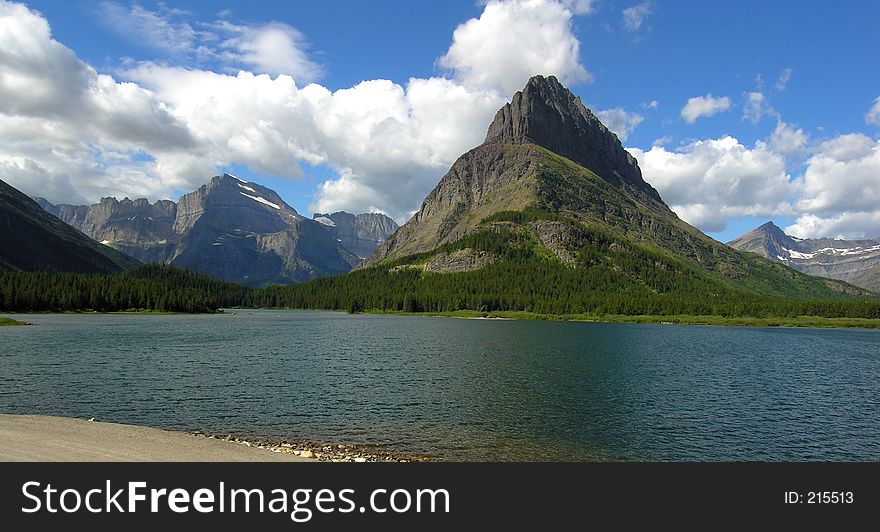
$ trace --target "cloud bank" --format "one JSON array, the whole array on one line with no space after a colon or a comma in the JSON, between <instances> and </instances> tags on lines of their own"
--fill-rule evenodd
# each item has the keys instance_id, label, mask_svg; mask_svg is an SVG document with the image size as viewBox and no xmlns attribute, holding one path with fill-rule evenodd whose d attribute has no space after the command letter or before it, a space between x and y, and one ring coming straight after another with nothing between
<instances>
[{"instance_id":1,"label":"cloud bank","mask_svg":"<svg viewBox=\"0 0 880 532\"><path fill-rule=\"evenodd\" d=\"M591 78L579 59L579 42L571 32L572 17L592 10L589 1L521 0L487 2L480 17L466 21L455 30L449 50L437 60L449 76L411 79L403 85L380 79L333 91L310 81L321 77L321 67L308 59L305 38L293 27L280 23L240 25L223 20L196 24L188 22L184 11L162 7L157 11L111 3L99 4L106 25L164 56L162 61L131 63L114 77L101 74L52 37L48 22L38 13L21 4L0 0L0 170L6 179L29 194L47 196L51 201L90 202L107 195L137 195L156 199L194 188L223 167L241 163L259 172L295 178L302 175L301 164L328 165L340 176L319 186L312 208L319 211L381 209L400 220L407 217L459 154L480 143L496 110L534 74L553 74L570 84ZM198 66L173 66L175 57ZM217 71L200 66L209 61L222 67ZM511 45L519 45L525 53L510 54Z\"/></svg>"}]
</instances>

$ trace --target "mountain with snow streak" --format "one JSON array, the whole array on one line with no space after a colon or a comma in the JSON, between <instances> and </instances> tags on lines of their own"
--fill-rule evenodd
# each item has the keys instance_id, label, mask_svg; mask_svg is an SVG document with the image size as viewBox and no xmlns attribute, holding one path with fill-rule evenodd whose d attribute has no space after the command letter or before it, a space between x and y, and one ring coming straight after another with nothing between
<instances>
[{"instance_id":1,"label":"mountain with snow streak","mask_svg":"<svg viewBox=\"0 0 880 532\"><path fill-rule=\"evenodd\" d=\"M845 281L860 287L880 292L880 239L850 240L825 238L813 239L801 239L788 235L772 222L768 222L728 243L732 247L739 250L753 252L772 261L781 263L807 274Z\"/></svg>"}]
</instances>

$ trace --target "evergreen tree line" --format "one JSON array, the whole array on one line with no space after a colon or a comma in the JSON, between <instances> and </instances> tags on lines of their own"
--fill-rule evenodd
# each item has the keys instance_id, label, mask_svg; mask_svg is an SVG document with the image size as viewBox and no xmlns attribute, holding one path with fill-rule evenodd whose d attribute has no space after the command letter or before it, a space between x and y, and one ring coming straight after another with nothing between
<instances>
[{"instance_id":1,"label":"evergreen tree line","mask_svg":"<svg viewBox=\"0 0 880 532\"><path fill-rule=\"evenodd\" d=\"M23 312L62 311L92 311L105 312L128 311L152 311L198 313L216 312L221 306L236 305L250 289L241 286L214 280L206 276L163 265L145 265L117 274L46 273L42 272L0 272L0 310Z\"/></svg>"},{"instance_id":2,"label":"evergreen tree line","mask_svg":"<svg viewBox=\"0 0 880 532\"><path fill-rule=\"evenodd\" d=\"M220 281L169 266L145 265L116 275L0 272L0 310L25 312L44 311L130 311L143 310L196 313L216 311L222 307L327 309L357 312L367 310L415 312L482 311L524 311L547 314L636 315L712 315L730 317L784 317L811 316L880 319L880 300L873 298L830 300L797 300L763 297L732 285L688 263L642 247L622 245L601 233L587 234L573 265L549 257L546 249L536 245L527 234L506 229L482 230L432 252L409 256L389 264L297 285L254 289ZM424 263L438 252L467 248L492 253L497 261L476 271L442 274L425 271Z\"/></svg>"}]
</instances>

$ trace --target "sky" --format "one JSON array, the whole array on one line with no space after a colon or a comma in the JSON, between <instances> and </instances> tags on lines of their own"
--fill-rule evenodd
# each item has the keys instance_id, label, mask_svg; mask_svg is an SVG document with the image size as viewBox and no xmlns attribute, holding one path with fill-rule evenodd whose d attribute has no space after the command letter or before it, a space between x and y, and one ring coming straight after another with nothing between
<instances>
[{"instance_id":1,"label":"sky","mask_svg":"<svg viewBox=\"0 0 880 532\"><path fill-rule=\"evenodd\" d=\"M664 0L316 1L285 2L69 0L20 3L0 0L0 178L29 194L58 203L92 203L105 196L175 200L223 171L270 186L300 213L381 211L402 222L409 218L459 155L480 143L496 111L535 74L554 75L583 100L637 158L645 178L681 218L725 242L771 219L797 237L877 238L880 229L880 1L776 1L700 2Z\"/></svg>"}]
</instances>

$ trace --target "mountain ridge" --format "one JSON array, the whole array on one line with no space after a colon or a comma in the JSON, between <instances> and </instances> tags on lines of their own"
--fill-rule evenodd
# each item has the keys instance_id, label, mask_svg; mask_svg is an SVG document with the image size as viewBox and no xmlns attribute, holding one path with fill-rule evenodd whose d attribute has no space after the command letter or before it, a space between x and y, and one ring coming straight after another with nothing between
<instances>
[{"instance_id":1,"label":"mountain ridge","mask_svg":"<svg viewBox=\"0 0 880 532\"><path fill-rule=\"evenodd\" d=\"M847 240L827 238L801 239L790 236L770 221L727 243L733 248L754 253L774 262L782 263L806 274L844 281L880 293L880 239Z\"/></svg>"},{"instance_id":2,"label":"mountain ridge","mask_svg":"<svg viewBox=\"0 0 880 532\"><path fill-rule=\"evenodd\" d=\"M356 215L343 211L338 211L331 214L325 213L313 213L313 219L331 227L336 237L344 247L362 259L370 255L392 234L398 229L397 223L389 217L381 213L364 213Z\"/></svg>"},{"instance_id":3,"label":"mountain ridge","mask_svg":"<svg viewBox=\"0 0 880 532\"><path fill-rule=\"evenodd\" d=\"M662 202L658 191L643 180L636 159L623 148L616 134L612 132L582 103L581 99L562 86L555 76L538 76L530 78L523 90L517 92L497 113L488 129L483 144L536 144L591 170L614 185L625 185Z\"/></svg>"},{"instance_id":4,"label":"mountain ridge","mask_svg":"<svg viewBox=\"0 0 880 532\"><path fill-rule=\"evenodd\" d=\"M337 238L337 230L301 215L273 190L258 183L245 181L229 173L214 177L207 183L181 197L178 202L163 200L152 203L143 198L118 200L110 196L93 205L55 205L42 198L34 198L41 207L97 241L146 263L171 264L227 281L253 286L304 282L317 277L347 272L362 259L342 244L343 238ZM370 243L370 238L352 240L360 244L362 255Z\"/></svg>"},{"instance_id":5,"label":"mountain ridge","mask_svg":"<svg viewBox=\"0 0 880 532\"><path fill-rule=\"evenodd\" d=\"M134 200L106 198L91 206L53 205L42 198L37 201L45 209L59 213L67 223L82 229L94 239L148 263L169 264L205 274L217 279L253 286L302 282L321 276L348 272L359 259L343 248L321 224L300 215L272 189L227 173L214 177L207 183L180 198L178 202L160 200L152 204L144 198Z\"/></svg>"}]
</instances>

